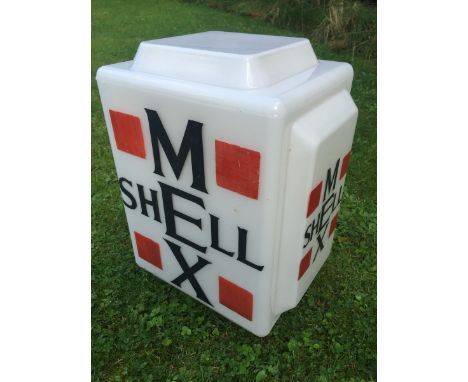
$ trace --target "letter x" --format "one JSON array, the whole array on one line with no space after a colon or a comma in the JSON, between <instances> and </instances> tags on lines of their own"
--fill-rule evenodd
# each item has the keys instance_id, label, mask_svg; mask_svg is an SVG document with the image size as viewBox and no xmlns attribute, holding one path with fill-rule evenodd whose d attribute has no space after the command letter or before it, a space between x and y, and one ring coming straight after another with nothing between
<instances>
[{"instance_id":1,"label":"letter x","mask_svg":"<svg viewBox=\"0 0 468 382\"><path fill-rule=\"evenodd\" d=\"M198 271L204 267L208 264L212 264L210 262L204 259L197 255L198 261L191 267L188 265L183 255L179 246L171 242L166 239L164 239L171 249L173 254L183 271L184 272L173 280L171 282L181 288L181 284L185 281L189 281L196 293L196 295L199 299L212 306L212 305L203 291L200 285L194 275Z\"/></svg>"},{"instance_id":2,"label":"letter x","mask_svg":"<svg viewBox=\"0 0 468 382\"><path fill-rule=\"evenodd\" d=\"M317 241L319 245L316 252L314 257L312 261L312 263L315 262L317 256L319 252L321 252L324 248L323 238L324 238L327 231L326 228L323 232L322 237L319 232L317 236ZM325 226L328 227L328 224Z\"/></svg>"}]
</instances>

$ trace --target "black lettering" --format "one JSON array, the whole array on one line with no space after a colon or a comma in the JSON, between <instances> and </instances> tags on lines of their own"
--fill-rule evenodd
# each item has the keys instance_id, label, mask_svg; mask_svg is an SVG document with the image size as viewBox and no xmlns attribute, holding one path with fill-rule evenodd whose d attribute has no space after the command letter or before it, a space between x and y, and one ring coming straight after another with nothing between
<instances>
[{"instance_id":1,"label":"black lettering","mask_svg":"<svg viewBox=\"0 0 468 382\"><path fill-rule=\"evenodd\" d=\"M132 186L132 182L127 179L123 177L119 177L119 183L121 191L129 200L130 198L130 203L128 203L123 197L122 199L125 206L131 209L136 209L137 205L136 199L134 197L131 192L124 187L124 183L126 183L130 185L131 188Z\"/></svg>"},{"instance_id":2,"label":"black lettering","mask_svg":"<svg viewBox=\"0 0 468 382\"><path fill-rule=\"evenodd\" d=\"M319 213L316 218L316 219L313 220L311 224L311 240L313 237L314 232L316 234L320 231L319 227L319 223L322 217L322 212L319 212Z\"/></svg>"},{"instance_id":3,"label":"black lettering","mask_svg":"<svg viewBox=\"0 0 468 382\"><path fill-rule=\"evenodd\" d=\"M224 249L219 246L219 228L218 221L219 223L219 218L213 215L209 214L210 218L211 232L211 237L212 241L211 244L211 248L212 248L225 254L231 257L234 255L234 252L231 252Z\"/></svg>"},{"instance_id":4,"label":"black lettering","mask_svg":"<svg viewBox=\"0 0 468 382\"><path fill-rule=\"evenodd\" d=\"M197 255L197 262L191 267L188 265L183 255L179 246L165 239L164 239L169 246L173 254L183 271L180 275L173 280L171 282L181 288L181 284L185 281L189 281L196 293L196 296L201 300L210 305L212 305L203 291L200 285L194 275L197 272L208 264L212 264L205 259L204 259Z\"/></svg>"},{"instance_id":5,"label":"black lettering","mask_svg":"<svg viewBox=\"0 0 468 382\"><path fill-rule=\"evenodd\" d=\"M304 249L308 244L309 244L312 239L312 224L309 224L307 227L304 235L305 243L303 246Z\"/></svg>"},{"instance_id":6,"label":"black lettering","mask_svg":"<svg viewBox=\"0 0 468 382\"><path fill-rule=\"evenodd\" d=\"M198 197L160 182L159 183L161 188L166 228L166 234L175 239L190 246L200 252L206 253L206 247L201 246L179 235L176 230L175 217L178 217L195 225L202 231L202 223L201 219L196 219L181 212L174 209L173 200L173 194L199 205L204 209L204 203L202 199Z\"/></svg>"},{"instance_id":7,"label":"black lettering","mask_svg":"<svg viewBox=\"0 0 468 382\"><path fill-rule=\"evenodd\" d=\"M325 235L326 231L325 230L322 236L320 236L320 233L317 237L317 241L319 245L318 251L316 251L316 254L322 250L323 250L324 246L323 239ZM315 261L315 258L314 259Z\"/></svg>"},{"instance_id":8,"label":"black lettering","mask_svg":"<svg viewBox=\"0 0 468 382\"><path fill-rule=\"evenodd\" d=\"M315 253L314 258L313 256L312 263L314 263L315 262L317 257L318 257L318 255L321 250L319 248ZM323 247L323 242L319 242L321 243L318 245L322 245L322 249Z\"/></svg>"},{"instance_id":9,"label":"black lettering","mask_svg":"<svg viewBox=\"0 0 468 382\"><path fill-rule=\"evenodd\" d=\"M326 225L328 225L333 209L335 198L335 194L332 194L322 205L321 216L322 214L321 219L319 231L321 232Z\"/></svg>"},{"instance_id":10,"label":"black lettering","mask_svg":"<svg viewBox=\"0 0 468 382\"><path fill-rule=\"evenodd\" d=\"M331 168L327 170L327 174L325 188L323 199L324 200L325 200L329 193L335 189L338 174L338 170L340 162L339 158L336 163L333 175L331 175Z\"/></svg>"},{"instance_id":11,"label":"black lettering","mask_svg":"<svg viewBox=\"0 0 468 382\"><path fill-rule=\"evenodd\" d=\"M164 127L156 111L148 109L145 109L148 117L155 167L154 173L164 177L161 165L161 157L159 147L159 142L163 149L177 179L179 178L188 155L191 151L191 158L193 181L191 187L207 194L205 183L204 166L204 158L202 132L202 123L191 120L188 121L182 142L177 155Z\"/></svg>"},{"instance_id":12,"label":"black lettering","mask_svg":"<svg viewBox=\"0 0 468 382\"><path fill-rule=\"evenodd\" d=\"M341 202L342 196L343 185L340 186L340 187L336 201L336 203L334 203L333 208L333 212L335 211L338 206L339 206Z\"/></svg>"},{"instance_id":13,"label":"black lettering","mask_svg":"<svg viewBox=\"0 0 468 382\"><path fill-rule=\"evenodd\" d=\"M304 248L313 240L314 234L316 234L320 232L321 228L319 228L320 226L320 222L322 218L322 212L320 212L317 216L307 228L306 230L305 237L307 240L306 244L302 247Z\"/></svg>"},{"instance_id":14,"label":"black lettering","mask_svg":"<svg viewBox=\"0 0 468 382\"><path fill-rule=\"evenodd\" d=\"M246 254L247 236L247 232L246 230L239 227L238 228L238 235L239 239L238 244L238 256L237 260L261 272L264 267L265 266L260 266L255 264L251 262L246 259Z\"/></svg>"},{"instance_id":15,"label":"black lettering","mask_svg":"<svg viewBox=\"0 0 468 382\"><path fill-rule=\"evenodd\" d=\"M138 192L140 201L141 209L141 213L146 216L149 217L147 210L147 205L148 205L152 206L154 215L154 220L161 222L158 204L157 195L157 191L150 189L151 198L150 199L146 199L143 185L137 184Z\"/></svg>"}]
</instances>

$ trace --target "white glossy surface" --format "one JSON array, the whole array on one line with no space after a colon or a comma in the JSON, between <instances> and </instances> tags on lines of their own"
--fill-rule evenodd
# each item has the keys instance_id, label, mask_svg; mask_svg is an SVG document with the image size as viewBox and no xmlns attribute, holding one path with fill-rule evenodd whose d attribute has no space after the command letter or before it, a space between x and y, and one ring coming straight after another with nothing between
<instances>
[{"instance_id":1,"label":"white glossy surface","mask_svg":"<svg viewBox=\"0 0 468 382\"><path fill-rule=\"evenodd\" d=\"M317 65L317 59L308 39L300 38L220 32L215 31L141 42L132 66L135 71L161 75L225 87L245 89L269 86ZM289 59L294 56L294 60Z\"/></svg>"},{"instance_id":2,"label":"white glossy surface","mask_svg":"<svg viewBox=\"0 0 468 382\"><path fill-rule=\"evenodd\" d=\"M326 182L328 169L341 169L343 158L351 148L357 116L357 110L349 94L353 72L348 64L326 61L316 61L313 51L302 57L292 53L291 46L311 47L307 40L241 35L251 43L238 47L239 34L209 32L205 34L158 40L157 49L144 47L154 43L141 43L135 60L99 68L97 79L118 176L130 180L134 186L129 189L138 204L135 208L125 208L137 264L169 283L182 274L181 266L167 241L178 244L188 265L193 266L200 258L210 262L194 274L210 305L200 300L192 284L186 280L177 287L259 337L268 334L281 313L298 303L330 253L334 234L324 237L321 252L314 237L304 248L304 236L310 224L317 219L325 202L321 202L310 216L306 216L310 192L320 182ZM190 151L178 178L159 141L159 156L163 176L154 173L156 159L151 140L150 123L145 109L156 111L177 155L189 120L202 123L203 158L206 192L193 188L192 160ZM217 176L217 140L258 153L259 159L258 194L256 198L220 186ZM109 109L139 118L146 156L143 158L118 149ZM168 185L203 201L203 207L182 197L174 196L174 209L200 221L201 227L181 217L174 218L177 233L207 250L203 253L168 234L163 194ZM252 315L249 319L221 303L219 277L226 279L253 294ZM134 230L159 244L163 270L139 257ZM156 191L161 222L154 220L152 208L148 206L148 217L143 214L136 184L141 184L148 197L150 189ZM243 73L231 69L245 65L245 58L258 57L265 54L272 60L263 62L247 81ZM239 260L239 228L247 230L246 258L252 263L263 267L260 271ZM220 246L234 254L229 256L214 248L210 214L219 218L218 235ZM215 76L209 77L203 67L201 57L209 61L218 54L223 55ZM298 281L298 273L301 262L311 247L319 254ZM286 56L290 72L286 77L275 69ZM336 195L346 180L345 175L334 184ZM169 72L171 62L178 62L183 55L185 63ZM197 50L191 59L182 50ZM332 214L328 210L326 215L334 216L339 209L338 204ZM177 50L173 57L165 47ZM160 57L166 64L156 64ZM290 52L278 54L277 49ZM122 193L123 201L130 200ZM242 155L238 164L242 168Z\"/></svg>"}]
</instances>

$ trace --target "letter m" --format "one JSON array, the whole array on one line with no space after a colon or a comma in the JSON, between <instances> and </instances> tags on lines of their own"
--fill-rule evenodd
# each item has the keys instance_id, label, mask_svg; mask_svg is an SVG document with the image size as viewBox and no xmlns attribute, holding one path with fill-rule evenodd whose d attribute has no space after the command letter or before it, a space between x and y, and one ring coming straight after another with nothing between
<instances>
[{"instance_id":1,"label":"letter m","mask_svg":"<svg viewBox=\"0 0 468 382\"><path fill-rule=\"evenodd\" d=\"M325 200L329 194L331 192L335 189L338 172L339 165L340 163L340 159L338 159L335 166L333 174L333 176L331 172L331 168L327 169L327 173L325 185L325 190L323 198L323 200Z\"/></svg>"},{"instance_id":2,"label":"letter m","mask_svg":"<svg viewBox=\"0 0 468 382\"><path fill-rule=\"evenodd\" d=\"M160 144L163 149L177 179L179 178L189 153L191 151L191 159L193 179L191 187L200 191L207 193L205 184L204 165L204 159L202 133L202 123L191 120L188 121L183 139L178 153L176 153L164 127L156 111L144 108L148 117L155 167L154 173L164 177L161 165Z\"/></svg>"}]
</instances>

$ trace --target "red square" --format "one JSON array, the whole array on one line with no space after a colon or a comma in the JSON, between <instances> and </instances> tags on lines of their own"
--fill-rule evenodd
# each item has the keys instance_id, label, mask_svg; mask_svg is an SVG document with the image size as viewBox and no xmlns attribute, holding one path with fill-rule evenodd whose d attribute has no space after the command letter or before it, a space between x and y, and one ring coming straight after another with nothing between
<instances>
[{"instance_id":1,"label":"red square","mask_svg":"<svg viewBox=\"0 0 468 382\"><path fill-rule=\"evenodd\" d=\"M248 149L217 140L215 141L216 157L216 179L218 186L222 187L254 199L258 199L259 178L260 170L260 152Z\"/></svg>"},{"instance_id":2,"label":"red square","mask_svg":"<svg viewBox=\"0 0 468 382\"><path fill-rule=\"evenodd\" d=\"M300 265L299 270L298 281L303 276L310 266L312 253L312 249L310 249L307 253L302 259Z\"/></svg>"},{"instance_id":3,"label":"red square","mask_svg":"<svg viewBox=\"0 0 468 382\"><path fill-rule=\"evenodd\" d=\"M343 159L342 164L340 175L340 180L343 178L347 171L348 166L350 158L351 152L348 152Z\"/></svg>"},{"instance_id":4,"label":"red square","mask_svg":"<svg viewBox=\"0 0 468 382\"><path fill-rule=\"evenodd\" d=\"M234 311L248 320L252 321L253 309L253 294L246 290L226 279L220 276L219 277L219 302L223 305Z\"/></svg>"},{"instance_id":5,"label":"red square","mask_svg":"<svg viewBox=\"0 0 468 382\"><path fill-rule=\"evenodd\" d=\"M137 232L134 232L137 246L138 253L139 257L159 268L162 270L163 269L161 257L160 252L160 247L158 243L144 236Z\"/></svg>"},{"instance_id":6,"label":"red square","mask_svg":"<svg viewBox=\"0 0 468 382\"><path fill-rule=\"evenodd\" d=\"M336 228L337 224L338 212L333 218L330 224L329 233L329 237L331 236Z\"/></svg>"},{"instance_id":7,"label":"red square","mask_svg":"<svg viewBox=\"0 0 468 382\"><path fill-rule=\"evenodd\" d=\"M120 150L135 156L142 158L146 158L145 146L139 117L119 112L113 110L109 110L111 120L115 139L117 147Z\"/></svg>"},{"instance_id":8,"label":"red square","mask_svg":"<svg viewBox=\"0 0 468 382\"><path fill-rule=\"evenodd\" d=\"M311 192L309 198L307 213L307 217L309 217L318 206L320 202L321 191L323 182L320 182Z\"/></svg>"}]
</instances>

